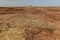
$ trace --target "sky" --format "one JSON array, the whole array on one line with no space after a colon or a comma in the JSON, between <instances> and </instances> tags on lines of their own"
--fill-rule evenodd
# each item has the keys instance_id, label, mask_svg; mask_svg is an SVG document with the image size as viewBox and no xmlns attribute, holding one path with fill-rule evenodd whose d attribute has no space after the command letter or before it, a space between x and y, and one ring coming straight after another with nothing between
<instances>
[{"instance_id":1,"label":"sky","mask_svg":"<svg viewBox=\"0 0 60 40\"><path fill-rule=\"evenodd\" d=\"M29 5L36 6L60 6L60 0L0 0L0 6L31 6Z\"/></svg>"}]
</instances>

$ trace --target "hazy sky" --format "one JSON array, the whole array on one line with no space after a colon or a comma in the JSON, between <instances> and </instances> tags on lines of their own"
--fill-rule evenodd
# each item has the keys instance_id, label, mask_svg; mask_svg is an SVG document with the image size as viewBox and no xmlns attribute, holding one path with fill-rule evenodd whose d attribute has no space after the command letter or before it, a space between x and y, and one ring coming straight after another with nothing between
<instances>
[{"instance_id":1,"label":"hazy sky","mask_svg":"<svg viewBox=\"0 0 60 40\"><path fill-rule=\"evenodd\" d=\"M0 0L0 6L27 6L32 5L37 6L35 5L40 6L60 6L60 0Z\"/></svg>"}]
</instances>

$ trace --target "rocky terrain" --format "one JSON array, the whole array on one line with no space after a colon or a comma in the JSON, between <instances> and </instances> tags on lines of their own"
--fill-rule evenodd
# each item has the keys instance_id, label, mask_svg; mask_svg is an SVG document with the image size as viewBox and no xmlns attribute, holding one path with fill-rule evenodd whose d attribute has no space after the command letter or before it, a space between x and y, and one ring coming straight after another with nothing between
<instances>
[{"instance_id":1,"label":"rocky terrain","mask_svg":"<svg viewBox=\"0 0 60 40\"><path fill-rule=\"evenodd\" d=\"M11 7L0 7L0 40L60 40L60 7L13 7L15 8Z\"/></svg>"}]
</instances>

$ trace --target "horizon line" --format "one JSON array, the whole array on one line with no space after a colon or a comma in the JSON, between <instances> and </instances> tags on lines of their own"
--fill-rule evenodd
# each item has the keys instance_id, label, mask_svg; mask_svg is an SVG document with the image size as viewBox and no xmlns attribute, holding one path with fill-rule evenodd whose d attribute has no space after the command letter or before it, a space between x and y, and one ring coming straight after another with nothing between
<instances>
[{"instance_id":1,"label":"horizon line","mask_svg":"<svg viewBox=\"0 0 60 40\"><path fill-rule=\"evenodd\" d=\"M25 6L0 6L1 7L31 7L29 6L34 7L60 7L60 6L42 6L32 5L29 5Z\"/></svg>"}]
</instances>

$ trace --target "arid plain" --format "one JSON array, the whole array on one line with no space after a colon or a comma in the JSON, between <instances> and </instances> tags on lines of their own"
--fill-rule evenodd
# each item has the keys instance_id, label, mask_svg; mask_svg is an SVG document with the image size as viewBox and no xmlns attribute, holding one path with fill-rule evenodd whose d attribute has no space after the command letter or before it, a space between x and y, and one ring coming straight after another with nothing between
<instances>
[{"instance_id":1,"label":"arid plain","mask_svg":"<svg viewBox=\"0 0 60 40\"><path fill-rule=\"evenodd\" d=\"M0 7L0 40L60 40L60 7Z\"/></svg>"}]
</instances>

